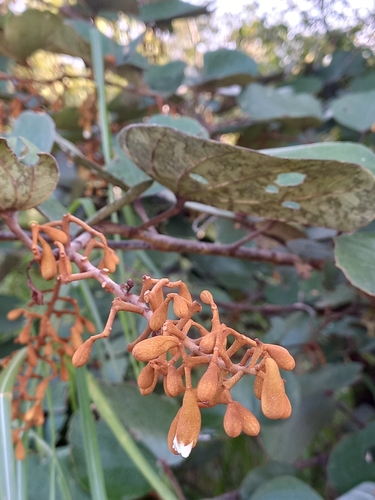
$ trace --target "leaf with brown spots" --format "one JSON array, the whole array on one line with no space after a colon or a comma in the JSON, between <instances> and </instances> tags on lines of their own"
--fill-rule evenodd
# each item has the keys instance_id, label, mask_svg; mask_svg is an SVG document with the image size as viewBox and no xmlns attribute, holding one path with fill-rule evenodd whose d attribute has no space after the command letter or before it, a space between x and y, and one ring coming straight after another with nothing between
<instances>
[{"instance_id":1,"label":"leaf with brown spots","mask_svg":"<svg viewBox=\"0 0 375 500\"><path fill-rule=\"evenodd\" d=\"M18 158L11 149L4 138L0 138L0 211L11 210L25 210L36 206L45 201L51 194L55 188L59 177L59 172L57 164L55 160L50 154L44 153L40 153L35 157L38 157L38 161L32 165L27 165Z\"/></svg>"},{"instance_id":2,"label":"leaf with brown spots","mask_svg":"<svg viewBox=\"0 0 375 500\"><path fill-rule=\"evenodd\" d=\"M335 160L299 159L288 159L269 156L255 151L192 136L167 127L137 124L126 127L119 133L119 142L125 152L137 166L150 176L171 190L179 197L236 212L289 222L327 227L347 231L365 225L375 217L375 177L359 165Z\"/></svg>"}]
</instances>

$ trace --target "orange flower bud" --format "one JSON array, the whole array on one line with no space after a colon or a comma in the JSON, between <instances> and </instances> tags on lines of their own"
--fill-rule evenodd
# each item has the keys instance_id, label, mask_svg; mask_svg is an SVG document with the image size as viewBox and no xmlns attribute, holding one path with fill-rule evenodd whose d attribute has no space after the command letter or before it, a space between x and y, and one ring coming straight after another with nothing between
<instances>
[{"instance_id":1,"label":"orange flower bud","mask_svg":"<svg viewBox=\"0 0 375 500\"><path fill-rule=\"evenodd\" d=\"M30 344L28 344L27 351L27 361L30 366L35 367L36 367L39 361L38 355L36 349Z\"/></svg>"},{"instance_id":2,"label":"orange flower bud","mask_svg":"<svg viewBox=\"0 0 375 500\"><path fill-rule=\"evenodd\" d=\"M170 451L176 455L180 454L179 453L174 447L173 445L174 439L176 435L177 425L179 419L180 411L181 413L181 408L180 408L172 422L169 430L167 440Z\"/></svg>"},{"instance_id":3,"label":"orange flower bud","mask_svg":"<svg viewBox=\"0 0 375 500\"><path fill-rule=\"evenodd\" d=\"M40 227L39 225L39 230L43 231L45 234L49 236L52 241L57 241L65 245L68 243L69 239L66 233L60 229L57 228L52 226L42 225Z\"/></svg>"},{"instance_id":4,"label":"orange flower bud","mask_svg":"<svg viewBox=\"0 0 375 500\"><path fill-rule=\"evenodd\" d=\"M15 447L15 456L17 460L24 460L26 456L26 452L21 438L18 438Z\"/></svg>"},{"instance_id":5,"label":"orange flower bud","mask_svg":"<svg viewBox=\"0 0 375 500\"><path fill-rule=\"evenodd\" d=\"M170 349L177 346L179 342L175 337L169 336L158 336L143 340L134 346L132 353L137 360L147 362L158 357L166 352Z\"/></svg>"},{"instance_id":6,"label":"orange flower bud","mask_svg":"<svg viewBox=\"0 0 375 500\"><path fill-rule=\"evenodd\" d=\"M197 394L198 400L205 403L209 403L213 402L218 390L218 385L220 370L216 363L211 362L208 367L206 371L201 378L198 384L197 389Z\"/></svg>"},{"instance_id":7,"label":"orange flower bud","mask_svg":"<svg viewBox=\"0 0 375 500\"><path fill-rule=\"evenodd\" d=\"M201 416L196 397L192 389L187 389L184 394L183 403L178 415L177 423L175 433L172 442L172 448L184 458L188 457L192 449L196 444L199 436L201 425Z\"/></svg>"},{"instance_id":8,"label":"orange flower bud","mask_svg":"<svg viewBox=\"0 0 375 500\"><path fill-rule=\"evenodd\" d=\"M57 265L55 257L51 248L49 244L39 235L39 240L42 246L43 251L40 264L41 274L45 280L51 280L56 276L57 272Z\"/></svg>"},{"instance_id":9,"label":"orange flower bud","mask_svg":"<svg viewBox=\"0 0 375 500\"><path fill-rule=\"evenodd\" d=\"M264 378L260 375L257 375L255 379L254 386L254 393L256 397L260 400L261 400L262 391L263 383ZM262 367L260 371L261 372L265 375L265 371L263 367Z\"/></svg>"},{"instance_id":10,"label":"orange flower bud","mask_svg":"<svg viewBox=\"0 0 375 500\"><path fill-rule=\"evenodd\" d=\"M7 319L11 321L18 319L24 312L26 310L22 308L17 308L12 310L7 313Z\"/></svg>"},{"instance_id":11,"label":"orange flower bud","mask_svg":"<svg viewBox=\"0 0 375 500\"><path fill-rule=\"evenodd\" d=\"M268 344L264 344L264 347L272 359L273 357L280 369L283 369L289 371L294 369L295 365L295 361L288 351L288 350L281 346Z\"/></svg>"},{"instance_id":12,"label":"orange flower bud","mask_svg":"<svg viewBox=\"0 0 375 500\"><path fill-rule=\"evenodd\" d=\"M86 364L89 358L91 351L92 346L94 341L90 338L89 338L76 350L73 356L72 361L73 365L77 368L82 366Z\"/></svg>"},{"instance_id":13,"label":"orange flower bud","mask_svg":"<svg viewBox=\"0 0 375 500\"><path fill-rule=\"evenodd\" d=\"M146 389L150 387L153 384L155 376L155 369L148 363L141 371L138 376L137 383L140 389Z\"/></svg>"},{"instance_id":14,"label":"orange flower bud","mask_svg":"<svg viewBox=\"0 0 375 500\"><path fill-rule=\"evenodd\" d=\"M22 344L28 344L28 343L30 339L31 327L32 321L28 321L28 322L25 326L21 331L18 336L15 342Z\"/></svg>"},{"instance_id":15,"label":"orange flower bud","mask_svg":"<svg viewBox=\"0 0 375 500\"><path fill-rule=\"evenodd\" d=\"M189 303L192 303L192 298L189 290L186 284L182 282L180 282L179 285L179 295L183 298Z\"/></svg>"},{"instance_id":16,"label":"orange flower bud","mask_svg":"<svg viewBox=\"0 0 375 500\"><path fill-rule=\"evenodd\" d=\"M109 273L114 273L116 269L116 267L119 263L119 259L115 251L107 246L105 246L104 249L104 254L103 258L98 267L100 269L108 268Z\"/></svg>"},{"instance_id":17,"label":"orange flower bud","mask_svg":"<svg viewBox=\"0 0 375 500\"><path fill-rule=\"evenodd\" d=\"M44 397L45 392L48 386L50 380L48 376L47 378L43 379L38 385L36 389L35 396L37 400L42 400Z\"/></svg>"},{"instance_id":18,"label":"orange flower bud","mask_svg":"<svg viewBox=\"0 0 375 500\"><path fill-rule=\"evenodd\" d=\"M184 391L184 387L182 377L179 371L173 365L169 365L167 370L167 374L164 380L165 384L166 394L170 397L176 397Z\"/></svg>"},{"instance_id":19,"label":"orange flower bud","mask_svg":"<svg viewBox=\"0 0 375 500\"><path fill-rule=\"evenodd\" d=\"M169 297L173 298L173 306L174 312L178 318L185 318L189 313L189 308L188 303L184 298L177 294L173 293L174 294L168 294L168 298Z\"/></svg>"},{"instance_id":20,"label":"orange flower bud","mask_svg":"<svg viewBox=\"0 0 375 500\"><path fill-rule=\"evenodd\" d=\"M201 301L206 304L209 305L210 305L214 302L212 294L207 290L205 290L201 292L200 297Z\"/></svg>"},{"instance_id":21,"label":"orange flower bud","mask_svg":"<svg viewBox=\"0 0 375 500\"><path fill-rule=\"evenodd\" d=\"M256 417L247 409L237 402L235 402L236 408L239 414L241 419L242 429L247 435L254 436L258 435L260 431L260 425Z\"/></svg>"},{"instance_id":22,"label":"orange flower bud","mask_svg":"<svg viewBox=\"0 0 375 500\"><path fill-rule=\"evenodd\" d=\"M271 358L266 358L265 363L265 367L266 371L262 389L261 400L261 408L265 416L271 419L277 419L282 417L285 413L288 407L285 397L285 390L284 383L280 375L279 369L276 361Z\"/></svg>"},{"instance_id":23,"label":"orange flower bud","mask_svg":"<svg viewBox=\"0 0 375 500\"><path fill-rule=\"evenodd\" d=\"M292 407L289 399L287 395L285 393L284 402L285 408L284 412L280 418L281 419L285 419L289 418L292 412Z\"/></svg>"},{"instance_id":24,"label":"orange flower bud","mask_svg":"<svg viewBox=\"0 0 375 500\"><path fill-rule=\"evenodd\" d=\"M210 332L203 337L201 339L199 345L200 350L204 353L206 354L210 354L212 353L215 346L217 335L218 332L214 330Z\"/></svg>"},{"instance_id":25,"label":"orange flower bud","mask_svg":"<svg viewBox=\"0 0 375 500\"><path fill-rule=\"evenodd\" d=\"M235 437L239 436L242 430L242 426L241 419L236 407L235 402L228 402L226 410L224 417L223 423L224 429L226 433L229 437L235 438Z\"/></svg>"},{"instance_id":26,"label":"orange flower bud","mask_svg":"<svg viewBox=\"0 0 375 500\"><path fill-rule=\"evenodd\" d=\"M162 327L167 318L168 310L168 305L171 299L167 299L154 311L149 323L150 328L154 331L159 331Z\"/></svg>"}]
</instances>

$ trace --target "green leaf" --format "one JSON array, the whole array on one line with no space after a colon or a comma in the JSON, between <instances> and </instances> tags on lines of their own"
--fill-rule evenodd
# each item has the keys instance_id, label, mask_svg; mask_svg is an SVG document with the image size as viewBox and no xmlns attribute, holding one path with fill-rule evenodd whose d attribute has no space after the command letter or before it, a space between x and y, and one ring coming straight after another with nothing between
<instances>
[{"instance_id":1,"label":"green leaf","mask_svg":"<svg viewBox=\"0 0 375 500\"><path fill-rule=\"evenodd\" d=\"M317 77L313 76L302 76L304 77L299 77L287 82L287 85L293 88L296 93L316 93L320 91L322 87L323 83L321 79Z\"/></svg>"},{"instance_id":2,"label":"green leaf","mask_svg":"<svg viewBox=\"0 0 375 500\"><path fill-rule=\"evenodd\" d=\"M327 82L333 82L338 80L344 76L356 76L363 72L365 61L362 55L359 51L349 51L337 50L332 55L331 63L328 66L322 67L315 71L315 75L321 78Z\"/></svg>"},{"instance_id":3,"label":"green leaf","mask_svg":"<svg viewBox=\"0 0 375 500\"><path fill-rule=\"evenodd\" d=\"M371 295L375 295L375 264L374 260L375 244L375 233L371 232L357 232L351 235L343 235L335 239L335 254L336 264L344 273L348 279L353 285Z\"/></svg>"},{"instance_id":4,"label":"green leaf","mask_svg":"<svg viewBox=\"0 0 375 500\"><path fill-rule=\"evenodd\" d=\"M76 57L80 57L86 62L90 62L90 47L86 40L83 39L72 26L65 24L63 19L58 15L46 10L28 9L19 15L12 15L6 23L4 27L4 49L11 53L17 61L23 64L29 56L39 49L48 50L52 52L67 54Z\"/></svg>"},{"instance_id":5,"label":"green leaf","mask_svg":"<svg viewBox=\"0 0 375 500\"><path fill-rule=\"evenodd\" d=\"M375 73L374 71L364 76L359 76L351 81L349 88L352 92L360 92L367 91L375 89Z\"/></svg>"},{"instance_id":6,"label":"green leaf","mask_svg":"<svg viewBox=\"0 0 375 500\"><path fill-rule=\"evenodd\" d=\"M36 206L45 201L55 189L59 174L57 163L53 157L46 153L37 154L38 162L33 165L25 165L13 152L9 147L6 140L0 138L0 157L2 160L0 164L0 210L25 210Z\"/></svg>"},{"instance_id":7,"label":"green leaf","mask_svg":"<svg viewBox=\"0 0 375 500\"><path fill-rule=\"evenodd\" d=\"M269 456L278 461L292 464L306 449L315 437L332 419L336 403L331 393L353 383L356 379L363 366L359 363L337 363L327 365L314 372L303 375L297 378L301 386L301 397L299 405L294 405L291 417L284 421L270 421L264 418L261 419L261 434L263 444Z\"/></svg>"},{"instance_id":8,"label":"green leaf","mask_svg":"<svg viewBox=\"0 0 375 500\"><path fill-rule=\"evenodd\" d=\"M31 111L25 111L19 115L19 116L15 122L12 133L7 137L15 137L20 136L28 140L38 147L39 151L48 153L52 150L55 134L55 124L51 117L45 113L43 114Z\"/></svg>"},{"instance_id":9,"label":"green leaf","mask_svg":"<svg viewBox=\"0 0 375 500\"><path fill-rule=\"evenodd\" d=\"M297 94L254 83L246 87L237 98L239 105L244 113L248 114L252 120L257 121L292 120L300 120L302 126L306 127L311 126L319 126L323 120L322 110L320 102L315 98L308 94Z\"/></svg>"},{"instance_id":10,"label":"green leaf","mask_svg":"<svg viewBox=\"0 0 375 500\"><path fill-rule=\"evenodd\" d=\"M149 485L120 445L105 422L100 421L95 423L95 427L98 440L106 487L108 493L108 497L112 500L129 500L141 497L150 491ZM82 438L82 434L79 415L75 414L71 420L69 428L69 441L71 446L73 463L75 471L79 478L80 482L86 490L88 487L88 476L86 471L84 453L84 442ZM153 463L153 458L149 456L149 460Z\"/></svg>"},{"instance_id":11,"label":"green leaf","mask_svg":"<svg viewBox=\"0 0 375 500\"><path fill-rule=\"evenodd\" d=\"M330 105L335 120L342 125L359 132L364 132L370 129L375 122L375 90L371 90L364 92L350 93L332 101Z\"/></svg>"},{"instance_id":12,"label":"green leaf","mask_svg":"<svg viewBox=\"0 0 375 500\"><path fill-rule=\"evenodd\" d=\"M324 500L321 496L308 485L302 481L292 476L283 476L276 478L263 485L251 496L251 500Z\"/></svg>"},{"instance_id":13,"label":"green leaf","mask_svg":"<svg viewBox=\"0 0 375 500\"><path fill-rule=\"evenodd\" d=\"M164 65L153 65L144 75L146 82L152 91L158 92L167 97L173 94L181 84L184 78L184 71L186 67L186 63L182 61L173 61Z\"/></svg>"},{"instance_id":14,"label":"green leaf","mask_svg":"<svg viewBox=\"0 0 375 500\"><path fill-rule=\"evenodd\" d=\"M154 114L147 122L147 124L152 125L158 125L166 127L170 127L195 136L207 139L209 139L209 133L207 129L203 126L195 119L190 117L158 114Z\"/></svg>"},{"instance_id":15,"label":"green leaf","mask_svg":"<svg viewBox=\"0 0 375 500\"><path fill-rule=\"evenodd\" d=\"M375 424L373 421L366 429L360 430L342 439L334 448L331 453L328 464L328 473L330 481L338 493L343 493L364 481L375 481L375 465L374 460L375 438Z\"/></svg>"},{"instance_id":16,"label":"green leaf","mask_svg":"<svg viewBox=\"0 0 375 500\"><path fill-rule=\"evenodd\" d=\"M235 84L243 86L254 80L254 77L257 73L257 65L253 59L243 52L236 50L231 50L222 48L214 51L204 53L204 64L198 82L199 88L206 89L228 86Z\"/></svg>"},{"instance_id":17,"label":"green leaf","mask_svg":"<svg viewBox=\"0 0 375 500\"><path fill-rule=\"evenodd\" d=\"M279 476L287 475L291 476L295 474L295 470L292 465L271 461L264 465L256 467L249 472L243 481L240 490L240 496L241 500L250 500L253 493L262 485L268 481Z\"/></svg>"},{"instance_id":18,"label":"green leaf","mask_svg":"<svg viewBox=\"0 0 375 500\"><path fill-rule=\"evenodd\" d=\"M147 174L171 190L180 197L240 213L293 222L334 228L346 231L366 224L375 217L375 178L360 166L343 162L316 160L279 159L251 150L190 136L171 128L143 125L128 125L118 135L120 146L133 162ZM268 193L266 187L275 182L279 174L296 172L307 176L301 185L280 187L278 193ZM296 205L289 208L286 202L292 202Z\"/></svg>"},{"instance_id":19,"label":"green leaf","mask_svg":"<svg viewBox=\"0 0 375 500\"><path fill-rule=\"evenodd\" d=\"M179 0L163 0L161 1L153 2L146 5L142 5L140 8L140 18L144 23L148 23L172 20L176 18L197 16L208 13L206 7L202 7Z\"/></svg>"},{"instance_id":20,"label":"green leaf","mask_svg":"<svg viewBox=\"0 0 375 500\"><path fill-rule=\"evenodd\" d=\"M358 164L364 167L375 176L375 154L368 148L361 144L346 142L327 142L325 143L319 143L297 146L293 146L281 148L265 149L259 151L266 154L283 158L300 158L322 160L333 160Z\"/></svg>"},{"instance_id":21,"label":"green leaf","mask_svg":"<svg viewBox=\"0 0 375 500\"><path fill-rule=\"evenodd\" d=\"M352 489L345 494L337 498L336 500L371 500L375 499L375 483L367 481L362 483L358 486Z\"/></svg>"},{"instance_id":22,"label":"green leaf","mask_svg":"<svg viewBox=\"0 0 375 500\"><path fill-rule=\"evenodd\" d=\"M120 11L126 13L126 14L137 15L139 12L137 0L86 0L85 2L88 6L92 10L96 13L101 10L108 11L113 11L117 12Z\"/></svg>"},{"instance_id":23,"label":"green leaf","mask_svg":"<svg viewBox=\"0 0 375 500\"><path fill-rule=\"evenodd\" d=\"M111 385L98 381L100 386L111 406L128 430L151 451L160 459L166 460L170 464L178 464L182 458L171 453L167 443L167 437L170 425L178 410L177 402L166 397L153 394L145 397L140 394L138 387L126 383L115 385Z\"/></svg>"}]
</instances>

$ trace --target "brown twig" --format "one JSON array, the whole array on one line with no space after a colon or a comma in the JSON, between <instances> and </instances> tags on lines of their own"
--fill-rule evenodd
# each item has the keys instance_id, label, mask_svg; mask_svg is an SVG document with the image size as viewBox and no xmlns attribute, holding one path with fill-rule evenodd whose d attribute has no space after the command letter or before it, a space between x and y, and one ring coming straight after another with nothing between
<instances>
[{"instance_id":1,"label":"brown twig","mask_svg":"<svg viewBox=\"0 0 375 500\"><path fill-rule=\"evenodd\" d=\"M30 237L26 232L22 230L18 223L18 211L1 211L0 215L3 220L12 232L25 246L31 250L32 246L32 241Z\"/></svg>"}]
</instances>

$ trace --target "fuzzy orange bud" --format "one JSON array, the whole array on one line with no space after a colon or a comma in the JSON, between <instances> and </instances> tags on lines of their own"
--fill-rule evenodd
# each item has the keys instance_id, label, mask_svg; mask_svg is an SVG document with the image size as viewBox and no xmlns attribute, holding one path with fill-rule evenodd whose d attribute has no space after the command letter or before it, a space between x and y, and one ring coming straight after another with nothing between
<instances>
[{"instance_id":1,"label":"fuzzy orange bud","mask_svg":"<svg viewBox=\"0 0 375 500\"><path fill-rule=\"evenodd\" d=\"M180 282L179 285L179 295L185 299L188 303L192 303L192 297L188 288L186 284L182 282Z\"/></svg>"},{"instance_id":2,"label":"fuzzy orange bud","mask_svg":"<svg viewBox=\"0 0 375 500\"><path fill-rule=\"evenodd\" d=\"M173 445L175 436L176 436L177 424L179 419L180 411L181 413L181 408L180 408L172 422L170 427L169 430L167 440L170 451L176 455L180 454L179 453L174 447Z\"/></svg>"},{"instance_id":3,"label":"fuzzy orange bud","mask_svg":"<svg viewBox=\"0 0 375 500\"><path fill-rule=\"evenodd\" d=\"M42 246L43 253L42 254L40 265L41 274L45 280L51 280L56 276L57 272L57 265L55 257L51 248L49 244L39 235L39 240Z\"/></svg>"},{"instance_id":4,"label":"fuzzy orange bud","mask_svg":"<svg viewBox=\"0 0 375 500\"><path fill-rule=\"evenodd\" d=\"M103 258L98 267L100 269L108 268L109 273L114 273L116 269L116 267L119 263L119 259L115 251L107 246L105 246L104 249L104 254Z\"/></svg>"},{"instance_id":5,"label":"fuzzy orange bud","mask_svg":"<svg viewBox=\"0 0 375 500\"><path fill-rule=\"evenodd\" d=\"M26 456L26 452L21 438L19 438L16 443L15 448L15 456L17 460L24 460Z\"/></svg>"},{"instance_id":6,"label":"fuzzy orange bud","mask_svg":"<svg viewBox=\"0 0 375 500\"><path fill-rule=\"evenodd\" d=\"M177 294L173 293L174 294L168 294L168 298L169 297L173 298L173 307L175 315L180 318L184 318L188 316L189 312L189 308L188 303L184 298Z\"/></svg>"},{"instance_id":7,"label":"fuzzy orange bud","mask_svg":"<svg viewBox=\"0 0 375 500\"><path fill-rule=\"evenodd\" d=\"M226 433L229 437L235 438L235 437L239 436L242 431L241 419L236 407L235 402L228 402L226 410L224 417L223 423L224 429Z\"/></svg>"},{"instance_id":8,"label":"fuzzy orange bud","mask_svg":"<svg viewBox=\"0 0 375 500\"><path fill-rule=\"evenodd\" d=\"M288 407L285 397L286 396L285 391L284 383L280 375L279 369L276 361L271 358L266 358L265 363L265 367L266 371L262 389L261 400L261 408L265 416L271 419L277 419L282 417L285 413Z\"/></svg>"},{"instance_id":9,"label":"fuzzy orange bud","mask_svg":"<svg viewBox=\"0 0 375 500\"><path fill-rule=\"evenodd\" d=\"M295 361L288 351L288 350L281 346L269 344L264 344L264 347L272 359L273 357L280 369L283 369L289 371L295 369Z\"/></svg>"},{"instance_id":10,"label":"fuzzy orange bud","mask_svg":"<svg viewBox=\"0 0 375 500\"><path fill-rule=\"evenodd\" d=\"M94 341L90 338L89 338L76 350L72 358L72 362L75 367L77 368L82 366L86 364L89 358L91 351L92 346Z\"/></svg>"},{"instance_id":11,"label":"fuzzy orange bud","mask_svg":"<svg viewBox=\"0 0 375 500\"><path fill-rule=\"evenodd\" d=\"M154 311L149 323L150 328L154 331L159 331L162 327L167 318L168 310L168 305L171 299L167 299Z\"/></svg>"},{"instance_id":12,"label":"fuzzy orange bud","mask_svg":"<svg viewBox=\"0 0 375 500\"><path fill-rule=\"evenodd\" d=\"M184 387L182 377L179 371L173 365L169 365L167 370L167 374L164 380L165 384L166 394L170 397L176 397L184 391Z\"/></svg>"},{"instance_id":13,"label":"fuzzy orange bud","mask_svg":"<svg viewBox=\"0 0 375 500\"><path fill-rule=\"evenodd\" d=\"M70 378L69 372L63 359L61 357L60 368L60 378L61 380L66 382L69 381L69 376Z\"/></svg>"},{"instance_id":14,"label":"fuzzy orange bud","mask_svg":"<svg viewBox=\"0 0 375 500\"><path fill-rule=\"evenodd\" d=\"M170 349L177 346L179 342L175 337L169 336L157 336L147 339L143 340L135 345L132 351L133 355L137 360L147 362L165 353Z\"/></svg>"},{"instance_id":15,"label":"fuzzy orange bud","mask_svg":"<svg viewBox=\"0 0 375 500\"><path fill-rule=\"evenodd\" d=\"M211 305L214 301L212 294L207 290L205 290L201 292L200 297L201 301L206 304L209 305Z\"/></svg>"},{"instance_id":16,"label":"fuzzy orange bud","mask_svg":"<svg viewBox=\"0 0 375 500\"><path fill-rule=\"evenodd\" d=\"M137 383L140 389L146 389L148 388L153 384L155 376L155 369L148 363L141 371L138 376Z\"/></svg>"},{"instance_id":17,"label":"fuzzy orange bud","mask_svg":"<svg viewBox=\"0 0 375 500\"><path fill-rule=\"evenodd\" d=\"M17 308L12 310L7 313L7 319L11 321L18 319L24 312L26 310L22 308Z\"/></svg>"},{"instance_id":18,"label":"fuzzy orange bud","mask_svg":"<svg viewBox=\"0 0 375 500\"><path fill-rule=\"evenodd\" d=\"M260 425L256 417L247 409L237 402L235 402L236 408L239 414L241 419L242 429L247 435L254 436L258 435L260 431Z\"/></svg>"},{"instance_id":19,"label":"fuzzy orange bud","mask_svg":"<svg viewBox=\"0 0 375 500\"><path fill-rule=\"evenodd\" d=\"M27 351L27 361L30 366L35 367L36 367L39 361L38 355L36 349L30 344L28 344Z\"/></svg>"},{"instance_id":20,"label":"fuzzy orange bud","mask_svg":"<svg viewBox=\"0 0 375 500\"><path fill-rule=\"evenodd\" d=\"M62 230L52 226L42 225L43 226L39 226L39 230L43 231L47 236L49 236L52 241L57 241L65 245L68 243L69 239L67 234L63 231Z\"/></svg>"},{"instance_id":21,"label":"fuzzy orange bud","mask_svg":"<svg viewBox=\"0 0 375 500\"><path fill-rule=\"evenodd\" d=\"M196 444L199 436L201 425L201 416L196 397L192 389L187 389L184 394L183 403L178 415L176 430L172 442L172 448L184 458L188 457L192 449Z\"/></svg>"},{"instance_id":22,"label":"fuzzy orange bud","mask_svg":"<svg viewBox=\"0 0 375 500\"><path fill-rule=\"evenodd\" d=\"M217 335L218 332L214 330L214 331L209 332L208 334L201 338L199 345L200 350L204 353L206 354L210 354L212 353L215 346Z\"/></svg>"},{"instance_id":23,"label":"fuzzy orange bud","mask_svg":"<svg viewBox=\"0 0 375 500\"><path fill-rule=\"evenodd\" d=\"M218 383L220 372L219 367L213 362L211 362L208 367L206 371L201 378L198 384L197 389L197 394L198 400L205 403L209 403L213 402L218 390Z\"/></svg>"},{"instance_id":24,"label":"fuzzy orange bud","mask_svg":"<svg viewBox=\"0 0 375 500\"><path fill-rule=\"evenodd\" d=\"M260 375L257 375L254 382L254 393L256 397L261 401L263 382L264 378ZM261 372L264 374L265 374L265 372L263 368L263 366L260 371Z\"/></svg>"}]
</instances>

